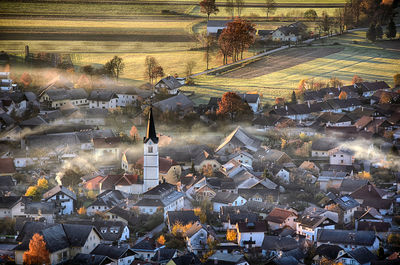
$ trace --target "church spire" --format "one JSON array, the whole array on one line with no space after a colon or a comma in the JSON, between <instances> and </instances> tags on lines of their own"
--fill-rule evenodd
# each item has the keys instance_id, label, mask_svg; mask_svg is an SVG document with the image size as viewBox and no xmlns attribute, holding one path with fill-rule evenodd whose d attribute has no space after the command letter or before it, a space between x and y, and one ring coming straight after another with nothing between
<instances>
[{"instance_id":1,"label":"church spire","mask_svg":"<svg viewBox=\"0 0 400 265\"><path fill-rule=\"evenodd\" d=\"M147 143L149 139L151 139L153 143L158 143L158 136L157 138L154 122L152 110L152 107L150 107L148 122L147 126L146 135L144 138L144 143Z\"/></svg>"}]
</instances>

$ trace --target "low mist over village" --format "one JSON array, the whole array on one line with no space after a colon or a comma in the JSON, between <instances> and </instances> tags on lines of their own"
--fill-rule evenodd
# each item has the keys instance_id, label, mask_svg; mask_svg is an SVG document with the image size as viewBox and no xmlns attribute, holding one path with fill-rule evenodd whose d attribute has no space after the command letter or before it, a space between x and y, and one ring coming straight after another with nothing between
<instances>
[{"instance_id":1,"label":"low mist over village","mask_svg":"<svg viewBox=\"0 0 400 265\"><path fill-rule=\"evenodd\" d=\"M400 265L400 9L398 0L97 0L0 0L0 264L47 265L322 265Z\"/></svg>"}]
</instances>

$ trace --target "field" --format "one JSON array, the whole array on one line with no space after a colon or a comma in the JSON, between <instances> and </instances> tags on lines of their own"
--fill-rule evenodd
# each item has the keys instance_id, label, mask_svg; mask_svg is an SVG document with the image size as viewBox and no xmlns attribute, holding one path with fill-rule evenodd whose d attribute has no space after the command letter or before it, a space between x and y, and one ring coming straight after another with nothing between
<instances>
[{"instance_id":1,"label":"field","mask_svg":"<svg viewBox=\"0 0 400 265\"><path fill-rule=\"evenodd\" d=\"M393 75L400 72L400 52L392 47L399 47L400 43L384 42L377 45L365 42L365 31L355 31L339 37L333 37L324 43L317 41L315 45L322 44L327 48L332 49L341 49L341 50L326 56L318 58L299 64L291 66L292 63L288 63L286 69L279 69L274 67L276 61L293 61L297 60L297 54L306 53L315 47L291 48L293 51L285 52L272 56L264 61L264 69L271 69L263 75L251 78L243 79L239 79L234 74L235 72L219 76L200 76L195 79L197 86L186 89L196 91L196 98L193 100L198 103L206 103L210 96L221 96L224 92L229 90L241 92L250 91L257 91L263 94L264 101L271 101L278 97L289 97L292 90L296 88L299 81L304 78L315 78L315 80L325 81L334 76L344 81L345 84L349 84L354 74L356 74L369 81L380 80L386 81L389 85L393 85ZM245 69L255 67L250 64L236 71L239 73L247 72L247 76L252 73ZM341 45L328 45L336 42Z\"/></svg>"}]
</instances>

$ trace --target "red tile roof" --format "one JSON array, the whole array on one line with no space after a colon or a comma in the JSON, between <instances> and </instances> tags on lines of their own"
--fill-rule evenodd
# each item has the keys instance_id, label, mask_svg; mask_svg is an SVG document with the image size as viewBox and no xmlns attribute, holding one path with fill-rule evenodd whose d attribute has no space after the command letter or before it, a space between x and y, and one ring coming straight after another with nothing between
<instances>
[{"instance_id":1,"label":"red tile roof","mask_svg":"<svg viewBox=\"0 0 400 265\"><path fill-rule=\"evenodd\" d=\"M267 217L266 220L269 221L280 224L284 222L288 217L292 216L296 216L296 214L294 212L287 210L279 208L274 208Z\"/></svg>"},{"instance_id":2,"label":"red tile roof","mask_svg":"<svg viewBox=\"0 0 400 265\"><path fill-rule=\"evenodd\" d=\"M120 142L120 138L118 137L110 137L106 138L95 138L93 139L93 143L95 148L113 148L118 146Z\"/></svg>"},{"instance_id":3,"label":"red tile roof","mask_svg":"<svg viewBox=\"0 0 400 265\"><path fill-rule=\"evenodd\" d=\"M12 174L16 172L14 165L13 160L12 158L1 158L0 161L0 174Z\"/></svg>"}]
</instances>

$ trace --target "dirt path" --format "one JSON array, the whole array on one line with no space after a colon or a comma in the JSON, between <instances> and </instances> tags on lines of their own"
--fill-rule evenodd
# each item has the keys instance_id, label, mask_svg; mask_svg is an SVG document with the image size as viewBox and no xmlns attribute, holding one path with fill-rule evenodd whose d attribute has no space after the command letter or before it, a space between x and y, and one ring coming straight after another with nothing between
<instances>
[{"instance_id":1,"label":"dirt path","mask_svg":"<svg viewBox=\"0 0 400 265\"><path fill-rule=\"evenodd\" d=\"M312 47L314 48L291 48L291 49L275 53L261 59L242 68L236 69L220 76L232 78L243 78L248 79L264 75L278 71L301 64L315 59L327 56L331 54L339 52L344 49L341 47L330 48L324 47L318 48Z\"/></svg>"}]
</instances>

